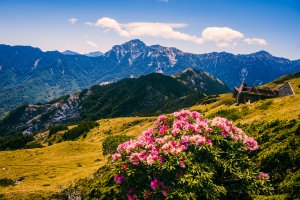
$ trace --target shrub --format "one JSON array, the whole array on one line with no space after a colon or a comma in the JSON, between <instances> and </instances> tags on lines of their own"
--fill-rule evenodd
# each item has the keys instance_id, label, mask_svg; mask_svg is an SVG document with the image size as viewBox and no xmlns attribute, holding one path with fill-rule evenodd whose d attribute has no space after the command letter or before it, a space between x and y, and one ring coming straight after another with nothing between
<instances>
[{"instance_id":1,"label":"shrub","mask_svg":"<svg viewBox=\"0 0 300 200\"><path fill-rule=\"evenodd\" d=\"M232 108L234 109L229 109L223 110L223 109L218 111L214 113L209 116L211 118L217 116L222 117L226 117L227 119L235 121L236 120L240 118L241 118L239 110Z\"/></svg>"},{"instance_id":2,"label":"shrub","mask_svg":"<svg viewBox=\"0 0 300 200\"><path fill-rule=\"evenodd\" d=\"M11 179L6 178L2 178L1 180L0 178L0 188L2 186L3 187L10 186L14 186L15 185L15 181Z\"/></svg>"},{"instance_id":3,"label":"shrub","mask_svg":"<svg viewBox=\"0 0 300 200\"><path fill-rule=\"evenodd\" d=\"M211 120L205 119L197 112L181 111L168 116L160 116L154 124L154 127L146 131L136 140L130 140L118 146L117 151L112 157L113 162L114 180L119 189L119 195L124 198L133 199L226 199L247 199L256 194L266 194L270 193L272 189L269 185L269 175L259 171L257 165L251 161L251 157L259 147L256 141L252 138L244 134L242 130L232 125L231 122L223 118L217 117Z\"/></svg>"},{"instance_id":4,"label":"shrub","mask_svg":"<svg viewBox=\"0 0 300 200\"><path fill-rule=\"evenodd\" d=\"M63 140L74 140L80 136L85 134L86 133L87 133L93 128L99 125L98 124L98 123L93 121L87 120L82 122L78 125L78 126L68 131L62 136Z\"/></svg>"},{"instance_id":5,"label":"shrub","mask_svg":"<svg viewBox=\"0 0 300 200\"><path fill-rule=\"evenodd\" d=\"M43 145L37 142L29 142L29 144L28 142L24 148L28 149L39 148L45 147Z\"/></svg>"},{"instance_id":6,"label":"shrub","mask_svg":"<svg viewBox=\"0 0 300 200\"><path fill-rule=\"evenodd\" d=\"M264 101L260 106L256 107L261 110L266 110L271 106L273 102L271 100L268 100Z\"/></svg>"},{"instance_id":7,"label":"shrub","mask_svg":"<svg viewBox=\"0 0 300 200\"><path fill-rule=\"evenodd\" d=\"M252 134L257 140L260 144L260 152L257 156L256 159L262 170L270 174L271 178L270 180L275 189L275 194L288 194L289 198L294 199L300 198L299 191L297 195L297 192L299 187L300 173L299 161L300 153L300 140L299 135L300 119L294 120L289 121L281 120L266 121L256 122L247 125L243 125L245 131Z\"/></svg>"},{"instance_id":8,"label":"shrub","mask_svg":"<svg viewBox=\"0 0 300 200\"><path fill-rule=\"evenodd\" d=\"M34 140L34 137L31 135L22 135L20 132L20 134L9 136L4 137L0 137L0 150L11 150L25 148L28 142L30 142Z\"/></svg>"},{"instance_id":9,"label":"shrub","mask_svg":"<svg viewBox=\"0 0 300 200\"><path fill-rule=\"evenodd\" d=\"M113 135L105 138L102 144L103 151L103 155L111 154L116 152L118 145L133 138L132 136L122 135Z\"/></svg>"},{"instance_id":10,"label":"shrub","mask_svg":"<svg viewBox=\"0 0 300 200\"><path fill-rule=\"evenodd\" d=\"M145 120L136 120L131 122L125 123L123 124L121 128L121 131L123 131L130 128L131 127L135 126L143 122Z\"/></svg>"},{"instance_id":11,"label":"shrub","mask_svg":"<svg viewBox=\"0 0 300 200\"><path fill-rule=\"evenodd\" d=\"M49 133L48 138L52 136L54 134L60 131L67 130L68 130L68 127L65 125L53 125L49 127Z\"/></svg>"}]
</instances>

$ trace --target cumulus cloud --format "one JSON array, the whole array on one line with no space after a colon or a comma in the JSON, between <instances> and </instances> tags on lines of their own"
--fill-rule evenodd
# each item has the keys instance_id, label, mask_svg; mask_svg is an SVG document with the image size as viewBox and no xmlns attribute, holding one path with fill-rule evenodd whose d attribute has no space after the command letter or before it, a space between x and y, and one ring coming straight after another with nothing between
<instances>
[{"instance_id":1,"label":"cumulus cloud","mask_svg":"<svg viewBox=\"0 0 300 200\"><path fill-rule=\"evenodd\" d=\"M132 37L145 36L156 37L169 38L173 39L189 41L196 42L200 39L195 36L191 35L176 30L174 29L178 29L183 28L187 26L186 24L178 23L172 23L138 22L134 22L125 24L121 24L119 23L115 20L111 18L105 17L102 18L97 20L95 23L87 22L86 25L97 27L105 28L108 30L112 30L116 31L119 35L126 37Z\"/></svg>"},{"instance_id":2,"label":"cumulus cloud","mask_svg":"<svg viewBox=\"0 0 300 200\"><path fill-rule=\"evenodd\" d=\"M84 41L87 42L85 43L95 48L99 47L98 46L95 42L88 40Z\"/></svg>"},{"instance_id":3,"label":"cumulus cloud","mask_svg":"<svg viewBox=\"0 0 300 200\"><path fill-rule=\"evenodd\" d=\"M203 30L200 38L194 35L188 34L178 30L186 27L189 25L182 23L170 23L148 22L133 22L122 24L118 22L114 19L107 17L99 18L95 23L87 22L86 25L103 28L107 31L112 30L116 32L121 36L126 37L138 37L145 36L165 38L179 40L188 41L193 42L198 44L202 44L206 42L214 42L218 47L223 48L231 47L236 45L238 41L243 40L248 44L253 43L251 44L262 45L265 40L258 38L245 38L244 34L236 30L232 29L228 27L208 27Z\"/></svg>"},{"instance_id":4,"label":"cumulus cloud","mask_svg":"<svg viewBox=\"0 0 300 200\"><path fill-rule=\"evenodd\" d=\"M159 2L168 3L170 1L168 0L158 0Z\"/></svg>"},{"instance_id":5,"label":"cumulus cloud","mask_svg":"<svg viewBox=\"0 0 300 200\"><path fill-rule=\"evenodd\" d=\"M78 19L73 17L69 19L68 18L68 22L71 24L73 24L77 23Z\"/></svg>"},{"instance_id":6,"label":"cumulus cloud","mask_svg":"<svg viewBox=\"0 0 300 200\"><path fill-rule=\"evenodd\" d=\"M259 38L245 38L244 41L245 42L250 45L263 45L261 46L267 45L267 43L265 39Z\"/></svg>"},{"instance_id":7,"label":"cumulus cloud","mask_svg":"<svg viewBox=\"0 0 300 200\"><path fill-rule=\"evenodd\" d=\"M209 28L205 28L202 33L202 40L207 41L211 41L215 42L217 46L222 48L229 47L235 45L237 40L241 39L245 38L244 37L243 33L240 32L227 27L207 27Z\"/></svg>"}]
</instances>

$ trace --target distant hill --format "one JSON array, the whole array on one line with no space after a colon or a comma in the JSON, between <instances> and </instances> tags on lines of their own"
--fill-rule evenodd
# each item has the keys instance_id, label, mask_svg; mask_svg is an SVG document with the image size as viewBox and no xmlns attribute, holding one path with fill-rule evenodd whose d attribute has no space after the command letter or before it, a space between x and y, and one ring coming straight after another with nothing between
<instances>
[{"instance_id":1,"label":"distant hill","mask_svg":"<svg viewBox=\"0 0 300 200\"><path fill-rule=\"evenodd\" d=\"M267 52L263 51L251 54L239 55L224 52L216 53L196 54L186 53L172 47L165 47L158 45L147 46L141 40L132 40L121 45L114 46L111 50L102 55L98 52L85 55L79 55L75 52L68 51L63 53L57 51L43 52L40 49L27 46L16 46L0 45L0 114L10 110L25 103L35 103L39 102L44 103L64 95L76 92L95 84L114 81L129 77L134 77L155 72L171 75L177 74L187 68L192 68L206 71L215 77L218 78L231 88L234 86L239 85L241 81L245 81L250 85L260 85L268 82L283 75L300 71L300 60L292 61L284 58L280 58L273 56Z\"/></svg>"},{"instance_id":2,"label":"distant hill","mask_svg":"<svg viewBox=\"0 0 300 200\"><path fill-rule=\"evenodd\" d=\"M25 133L29 133L40 130L51 124L71 122L73 120L90 119L94 120L104 118L126 116L140 116L159 115L157 114L172 112L181 108L192 106L208 95L224 93L228 92L229 88L221 81L206 72L190 69L188 69L183 72L173 77L157 73L154 73L136 78L127 78L110 84L102 85L95 85L78 93L72 95L64 96L56 100L43 104L35 104L25 105L18 108L9 113L0 123L0 135L6 135L12 132L19 131L25 131Z\"/></svg>"},{"instance_id":3,"label":"distant hill","mask_svg":"<svg viewBox=\"0 0 300 200\"><path fill-rule=\"evenodd\" d=\"M97 52L91 52L83 55L90 57L98 57L103 55L103 53L99 51L95 51Z\"/></svg>"},{"instance_id":4,"label":"distant hill","mask_svg":"<svg viewBox=\"0 0 300 200\"><path fill-rule=\"evenodd\" d=\"M61 54L68 55L81 55L81 54L73 51L67 50L60 53L63 53Z\"/></svg>"}]
</instances>

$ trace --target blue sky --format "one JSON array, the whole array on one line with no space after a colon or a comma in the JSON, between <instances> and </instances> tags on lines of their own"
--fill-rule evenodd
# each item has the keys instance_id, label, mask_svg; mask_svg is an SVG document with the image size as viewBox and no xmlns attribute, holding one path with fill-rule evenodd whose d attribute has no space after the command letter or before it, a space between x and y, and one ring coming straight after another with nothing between
<instances>
[{"instance_id":1,"label":"blue sky","mask_svg":"<svg viewBox=\"0 0 300 200\"><path fill-rule=\"evenodd\" d=\"M106 52L113 46L136 38L140 39L148 45L157 44L175 47L187 52L199 53L228 51L237 54L251 53L261 50L265 50L276 56L294 59L300 59L300 0L79 0L0 0L0 43L12 45L28 45L38 47L44 50L57 50L62 51L67 49L83 53L98 51Z\"/></svg>"}]
</instances>

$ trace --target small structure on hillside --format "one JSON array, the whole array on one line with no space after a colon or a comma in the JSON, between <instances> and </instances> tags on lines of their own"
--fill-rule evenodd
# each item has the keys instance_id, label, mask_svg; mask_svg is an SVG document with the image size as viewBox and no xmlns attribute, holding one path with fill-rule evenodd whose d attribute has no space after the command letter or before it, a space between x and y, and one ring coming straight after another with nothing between
<instances>
[{"instance_id":1,"label":"small structure on hillside","mask_svg":"<svg viewBox=\"0 0 300 200\"><path fill-rule=\"evenodd\" d=\"M272 89L268 87L263 87L253 86L249 87L245 82L242 82L241 86L239 88L235 87L233 93L234 98L235 98L237 103L248 103L264 99L277 97L280 96L287 96L295 94L295 93L290 83L288 82L282 85L276 89Z\"/></svg>"}]
</instances>

